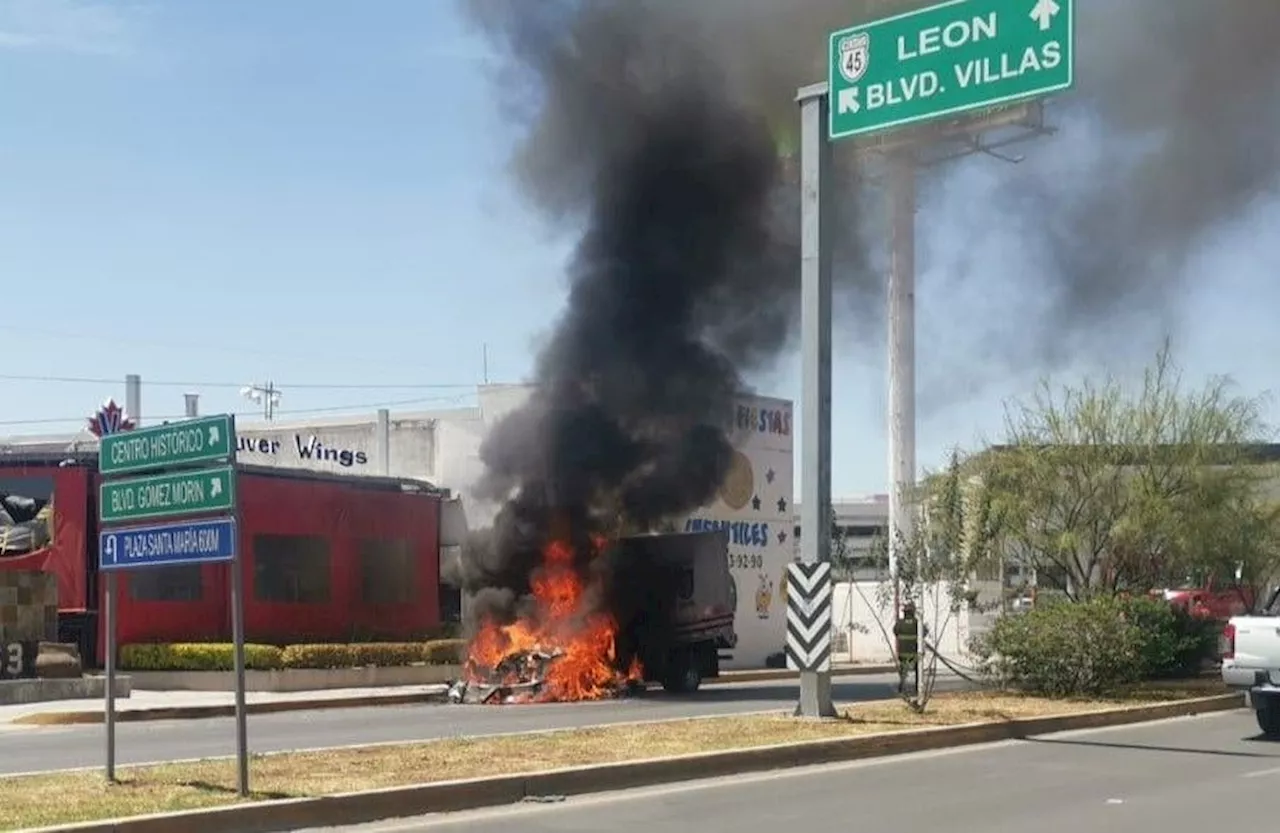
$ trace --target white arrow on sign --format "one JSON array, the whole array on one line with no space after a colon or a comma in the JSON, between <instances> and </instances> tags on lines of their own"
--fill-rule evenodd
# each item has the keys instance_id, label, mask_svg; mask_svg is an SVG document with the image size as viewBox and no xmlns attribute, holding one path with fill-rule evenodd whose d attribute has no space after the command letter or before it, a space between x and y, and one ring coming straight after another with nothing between
<instances>
[{"instance_id":1,"label":"white arrow on sign","mask_svg":"<svg viewBox=\"0 0 1280 833\"><path fill-rule=\"evenodd\" d=\"M208 435L208 443L211 445L215 444L219 441L220 433L217 425L209 426Z\"/></svg>"},{"instance_id":2,"label":"white arrow on sign","mask_svg":"<svg viewBox=\"0 0 1280 833\"><path fill-rule=\"evenodd\" d=\"M1037 0L1029 16L1033 21L1037 22L1041 31L1046 31L1051 27L1053 20L1061 11L1061 7L1057 0Z\"/></svg>"},{"instance_id":3,"label":"white arrow on sign","mask_svg":"<svg viewBox=\"0 0 1280 833\"><path fill-rule=\"evenodd\" d=\"M855 114L859 112L861 108L859 97L859 87L850 87L839 91L837 99L837 107L839 115L849 113Z\"/></svg>"},{"instance_id":4,"label":"white arrow on sign","mask_svg":"<svg viewBox=\"0 0 1280 833\"><path fill-rule=\"evenodd\" d=\"M216 478L211 478L211 497L216 497L222 493L222 486L220 478L214 477Z\"/></svg>"}]
</instances>

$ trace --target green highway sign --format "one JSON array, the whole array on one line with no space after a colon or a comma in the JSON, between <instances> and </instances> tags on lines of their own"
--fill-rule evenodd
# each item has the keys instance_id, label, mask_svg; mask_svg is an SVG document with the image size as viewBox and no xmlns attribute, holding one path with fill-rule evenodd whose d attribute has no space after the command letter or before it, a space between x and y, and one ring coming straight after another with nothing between
<instances>
[{"instance_id":1,"label":"green highway sign","mask_svg":"<svg viewBox=\"0 0 1280 833\"><path fill-rule=\"evenodd\" d=\"M100 474L107 475L154 470L234 459L236 444L234 433L234 418L228 415L218 415L103 435L100 442L99 468Z\"/></svg>"},{"instance_id":2,"label":"green highway sign","mask_svg":"<svg viewBox=\"0 0 1280 833\"><path fill-rule=\"evenodd\" d=\"M832 33L829 42L829 138L839 139L1068 89L1073 83L1074 0L955 0Z\"/></svg>"},{"instance_id":3,"label":"green highway sign","mask_svg":"<svg viewBox=\"0 0 1280 833\"><path fill-rule=\"evenodd\" d=\"M99 516L102 524L117 524L146 519L229 511L236 508L236 477L233 465L215 468L103 482L100 488Z\"/></svg>"}]
</instances>

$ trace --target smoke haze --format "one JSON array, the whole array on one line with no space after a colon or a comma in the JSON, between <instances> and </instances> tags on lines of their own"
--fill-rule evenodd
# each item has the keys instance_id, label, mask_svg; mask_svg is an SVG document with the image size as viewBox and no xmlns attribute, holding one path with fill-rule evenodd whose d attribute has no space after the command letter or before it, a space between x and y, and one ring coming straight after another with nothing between
<instances>
[{"instance_id":1,"label":"smoke haze","mask_svg":"<svg viewBox=\"0 0 1280 833\"><path fill-rule=\"evenodd\" d=\"M1117 334L1173 326L1193 276L1184 271L1188 260L1207 240L1275 195L1280 158L1280 51L1280 3L1263 0L1077 0L1077 89L1050 102L1049 120L1059 131L1012 150L1028 159L1017 167L982 155L923 173L919 235L922 311L939 310L932 340L922 331L922 391L945 379L940 400L969 395L985 374L1039 374L1092 350L1103 356L1116 347ZM516 177L533 203L549 217L578 224L588 208L600 158L630 127L607 92L650 83L656 66L692 85L717 85L748 111L762 115L783 145L794 144L796 87L825 78L825 35L836 28L929 4L915 0L548 0L464 0L464 7L509 60L503 80L525 106L531 130L513 160ZM863 210L849 214L837 268L847 325L876 350L883 344L884 202L874 187L843 199ZM610 43L622 36L644 55L624 62L610 54ZM960 300L968 311L962 322L946 320ZM954 367L958 354L982 360ZM702 79L688 71L694 66L712 71Z\"/></svg>"},{"instance_id":2,"label":"smoke haze","mask_svg":"<svg viewBox=\"0 0 1280 833\"><path fill-rule=\"evenodd\" d=\"M491 597L479 608L508 610L522 594L554 517L575 530L603 529L610 505L643 522L707 503L727 466L728 444L719 425L744 376L770 366L798 329L795 189L776 157L795 145L795 88L825 77L825 35L834 29L928 3L878 0L462 0L467 13L503 57L500 91L529 125L513 159L513 174L533 206L549 220L583 232L571 269L568 307L538 363L539 392L530 406L504 422L482 449L491 495L511 499L466 564L467 585ZM936 408L969 396L1000 375L1038 373L1176 319L1187 289L1201 279L1185 269L1198 248L1274 196L1280 159L1280 49L1280 4L1268 0L1078 0L1077 90L1050 103L1049 119L1059 132L1015 149L1028 160L1015 166L981 155L923 173L919 230L922 312L921 405ZM855 332L878 337L884 330L882 196L841 161L842 219L836 281ZM924 333L930 308L943 311L934 334Z\"/></svg>"}]
</instances>

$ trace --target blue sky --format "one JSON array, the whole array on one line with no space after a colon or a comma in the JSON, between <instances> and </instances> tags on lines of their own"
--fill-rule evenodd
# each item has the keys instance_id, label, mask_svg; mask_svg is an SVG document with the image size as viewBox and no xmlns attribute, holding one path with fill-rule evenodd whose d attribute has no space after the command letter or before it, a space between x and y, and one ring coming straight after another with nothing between
<instances>
[{"instance_id":1,"label":"blue sky","mask_svg":"<svg viewBox=\"0 0 1280 833\"><path fill-rule=\"evenodd\" d=\"M281 418L394 403L416 409L470 403L487 343L491 381L524 379L539 339L559 310L563 293L562 265L573 240L552 236L517 197L503 168L517 135L493 92L487 48L468 34L447 0L180 0L169 2L0 0L0 272L5 292L0 328L6 360L0 374L0 435L69 431L108 394L122 398L122 384L102 382L138 372L145 381L144 416L177 416L185 389L200 391L204 412L253 410L236 392L241 385L272 380L284 389ZM1262 241L1280 215L1266 204L1221 234L1192 266L1209 278L1181 306L1175 342L1190 374L1231 373L1252 393L1274 385L1274 271L1275 244ZM842 331L837 337L834 489L839 494L884 490L884 350ZM1037 374L1029 371L928 409L920 424L920 463L938 464L949 446L998 431L1003 398L1029 390ZM947 260L923 252L921 267L921 384L928 386L938 356L956 360L950 337L966 308L929 299ZM936 225L927 247L947 248L947 217L963 211L971 189L1000 174L999 162L978 160L956 173L921 212ZM763 393L797 397L798 356L788 356L775 373L757 380ZM1159 333L1136 333L1136 356L1155 351ZM1131 355L1110 363L1123 372L1136 367ZM1063 369L1066 373L1091 371L1094 361Z\"/></svg>"}]
</instances>

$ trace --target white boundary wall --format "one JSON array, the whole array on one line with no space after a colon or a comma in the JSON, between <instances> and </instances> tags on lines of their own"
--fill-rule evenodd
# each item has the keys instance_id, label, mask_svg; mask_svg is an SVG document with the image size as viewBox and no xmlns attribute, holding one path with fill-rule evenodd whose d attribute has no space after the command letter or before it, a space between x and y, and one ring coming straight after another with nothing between
<instances>
[{"instance_id":1,"label":"white boundary wall","mask_svg":"<svg viewBox=\"0 0 1280 833\"><path fill-rule=\"evenodd\" d=\"M833 600L834 606L835 652L833 658L836 662L860 664L879 664L893 662L892 649L881 628L891 634L893 625L892 602L876 611L881 584L874 582L840 582L835 585ZM968 647L970 635L969 612L965 605L956 613L949 613L950 597L947 586L939 586L936 591L928 590L921 612L925 623L931 631L930 642L938 645L943 657L953 662L968 664L970 658Z\"/></svg>"}]
</instances>

